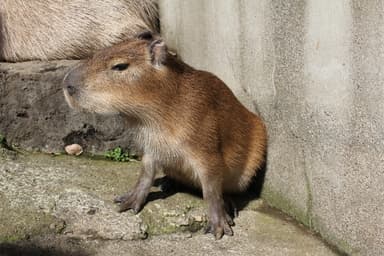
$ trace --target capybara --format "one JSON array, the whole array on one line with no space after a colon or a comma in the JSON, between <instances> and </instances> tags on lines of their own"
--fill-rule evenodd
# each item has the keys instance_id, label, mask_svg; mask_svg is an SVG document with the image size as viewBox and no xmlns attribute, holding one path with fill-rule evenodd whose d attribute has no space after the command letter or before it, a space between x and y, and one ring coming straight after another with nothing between
<instances>
[{"instance_id":1,"label":"capybara","mask_svg":"<svg viewBox=\"0 0 384 256\"><path fill-rule=\"evenodd\" d=\"M95 50L110 46L131 37L144 30L158 31L158 13L157 0L68 0L64 1L50 0L1 0L0 9L0 61L16 62L32 60L79 59L91 56Z\"/></svg>"},{"instance_id":2,"label":"capybara","mask_svg":"<svg viewBox=\"0 0 384 256\"><path fill-rule=\"evenodd\" d=\"M122 211L129 209L139 212L145 202L157 170L162 170L168 176L182 183L202 189L204 199L208 206L208 221L207 232L211 232L218 239L225 235L232 235L232 219L226 210L223 194L241 192L246 189L264 161L267 140L266 129L261 119L243 106L225 84L213 74L192 68L168 52L164 40L147 32L135 38L97 52L93 57L73 68L64 78L63 87L65 97L69 105L74 108L102 114L120 114L126 117L129 127L135 135L135 142L143 154L142 162L143 166L140 176L133 190L115 199Z\"/></svg>"}]
</instances>

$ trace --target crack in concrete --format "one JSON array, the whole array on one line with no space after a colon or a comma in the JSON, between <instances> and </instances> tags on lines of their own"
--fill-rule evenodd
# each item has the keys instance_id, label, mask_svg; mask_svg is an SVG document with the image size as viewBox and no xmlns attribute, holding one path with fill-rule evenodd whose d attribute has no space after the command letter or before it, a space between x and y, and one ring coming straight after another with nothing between
<instances>
[{"instance_id":1,"label":"crack in concrete","mask_svg":"<svg viewBox=\"0 0 384 256\"><path fill-rule=\"evenodd\" d=\"M302 152L303 156L303 166L304 176L306 184L307 194L307 219L308 225L310 229L313 229L312 218L312 211L313 201L311 185L309 177L308 172L309 171L306 164L305 150L303 148Z\"/></svg>"}]
</instances>

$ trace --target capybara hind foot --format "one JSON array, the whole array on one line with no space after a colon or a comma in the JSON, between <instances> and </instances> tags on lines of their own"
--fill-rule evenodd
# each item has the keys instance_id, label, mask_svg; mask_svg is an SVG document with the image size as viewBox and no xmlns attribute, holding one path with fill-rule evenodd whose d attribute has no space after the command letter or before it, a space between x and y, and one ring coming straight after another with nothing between
<instances>
[{"instance_id":1,"label":"capybara hind foot","mask_svg":"<svg viewBox=\"0 0 384 256\"><path fill-rule=\"evenodd\" d=\"M233 232L231 226L234 226L234 223L232 219L229 215L226 215L226 217L222 217L214 221L213 222L211 217L211 219L208 223L204 231L204 233L212 233L215 237L216 241L217 240L222 238L224 234L229 236L233 236Z\"/></svg>"},{"instance_id":2,"label":"capybara hind foot","mask_svg":"<svg viewBox=\"0 0 384 256\"><path fill-rule=\"evenodd\" d=\"M161 180L159 186L161 191L167 194L171 194L177 191L176 186L177 188L177 184L176 181L168 176L164 176Z\"/></svg>"},{"instance_id":3,"label":"capybara hind foot","mask_svg":"<svg viewBox=\"0 0 384 256\"><path fill-rule=\"evenodd\" d=\"M224 196L225 208L226 212L229 213L230 216L234 218L237 218L238 216L238 209L236 205L235 201L231 196L227 195Z\"/></svg>"}]
</instances>

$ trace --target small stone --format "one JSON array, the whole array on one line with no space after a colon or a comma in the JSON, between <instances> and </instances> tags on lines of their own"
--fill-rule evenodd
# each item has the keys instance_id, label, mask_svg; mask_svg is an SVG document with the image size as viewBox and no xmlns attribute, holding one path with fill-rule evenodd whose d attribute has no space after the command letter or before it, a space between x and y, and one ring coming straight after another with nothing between
<instances>
[{"instance_id":1,"label":"small stone","mask_svg":"<svg viewBox=\"0 0 384 256\"><path fill-rule=\"evenodd\" d=\"M198 214L197 216L193 216L194 220L197 222L203 222L204 221L204 217L200 215L200 217Z\"/></svg>"},{"instance_id":2,"label":"small stone","mask_svg":"<svg viewBox=\"0 0 384 256\"><path fill-rule=\"evenodd\" d=\"M163 215L166 217L176 217L180 215L178 212L174 210L169 210L171 211L165 211Z\"/></svg>"},{"instance_id":3,"label":"small stone","mask_svg":"<svg viewBox=\"0 0 384 256\"><path fill-rule=\"evenodd\" d=\"M80 155L83 151L82 147L78 144L70 144L72 145L67 145L65 148L66 153L70 155L76 155L76 156Z\"/></svg>"},{"instance_id":4,"label":"small stone","mask_svg":"<svg viewBox=\"0 0 384 256\"><path fill-rule=\"evenodd\" d=\"M87 212L88 215L94 215L96 213L96 209L94 208L90 208Z\"/></svg>"}]
</instances>

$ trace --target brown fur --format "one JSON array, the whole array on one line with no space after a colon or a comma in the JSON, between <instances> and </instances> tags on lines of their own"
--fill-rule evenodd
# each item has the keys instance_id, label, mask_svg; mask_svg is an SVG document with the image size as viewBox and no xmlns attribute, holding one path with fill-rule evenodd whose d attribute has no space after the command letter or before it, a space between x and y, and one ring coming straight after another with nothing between
<instances>
[{"instance_id":1,"label":"brown fur","mask_svg":"<svg viewBox=\"0 0 384 256\"><path fill-rule=\"evenodd\" d=\"M66 1L48 0L1 0L0 9L0 60L15 62L31 60L78 59L90 56L94 51L111 45L133 36L144 29L158 31L158 13L156 0L70 0Z\"/></svg>"},{"instance_id":2,"label":"brown fur","mask_svg":"<svg viewBox=\"0 0 384 256\"><path fill-rule=\"evenodd\" d=\"M136 142L143 152L143 170L141 176L134 189L116 200L121 203L121 210L132 209L139 211L145 200L153 181L155 169L162 169L169 176L186 184L202 188L204 197L208 204L210 220L209 229L218 239L224 234L232 235L231 227L232 221L225 212L222 194L244 191L248 186L262 164L266 146L266 129L261 119L249 111L237 100L232 92L219 78L208 72L196 70L167 53L166 46L162 40L153 38L146 40L134 39L100 51L94 57L72 70L64 79L64 93L69 104L73 107L103 114L121 113L125 115L136 135ZM129 64L127 69L119 71L112 68L119 64Z\"/></svg>"}]
</instances>

